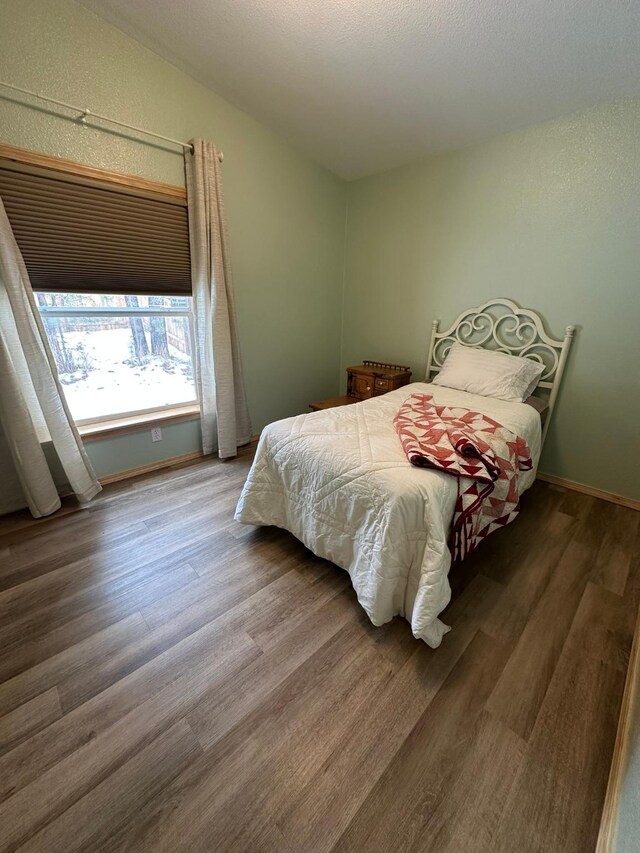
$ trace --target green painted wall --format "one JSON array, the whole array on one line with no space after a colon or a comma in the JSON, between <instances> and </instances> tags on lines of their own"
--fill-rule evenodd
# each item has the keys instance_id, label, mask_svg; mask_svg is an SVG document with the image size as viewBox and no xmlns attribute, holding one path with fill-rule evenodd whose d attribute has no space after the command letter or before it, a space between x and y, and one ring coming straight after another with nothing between
<instances>
[{"instance_id":1,"label":"green painted wall","mask_svg":"<svg viewBox=\"0 0 640 853\"><path fill-rule=\"evenodd\" d=\"M146 430L135 431L122 438L87 443L86 447L97 476L102 477L119 470L126 470L165 459L179 456L201 447L200 420L194 420L178 424L170 424L162 426L162 442L151 443L150 432ZM116 453L124 455L117 459L113 459ZM145 460L141 464L140 459Z\"/></svg>"},{"instance_id":2,"label":"green painted wall","mask_svg":"<svg viewBox=\"0 0 640 853\"><path fill-rule=\"evenodd\" d=\"M447 325L463 310L498 295L541 311L554 335L560 337L569 322L579 327L540 470L633 498L640 499L640 160L640 101L614 102L559 121L542 124L466 149L349 184L346 273L343 326L343 366L369 357L411 364L417 376L424 376L431 319L439 318Z\"/></svg>"},{"instance_id":3,"label":"green painted wall","mask_svg":"<svg viewBox=\"0 0 640 853\"><path fill-rule=\"evenodd\" d=\"M225 152L224 177L247 392L255 431L271 420L306 410L308 401L335 394L339 362L346 184L324 169L312 163L269 130L179 70L71 0L2 0L0 7L0 79L178 138L201 136L215 141ZM175 184L183 184L183 160L175 151L115 134L84 128L47 111L26 108L0 89L0 142ZM194 450L199 444L199 430L189 423L167 428L162 444L152 444L149 433L89 444L89 452L101 475Z\"/></svg>"}]
</instances>

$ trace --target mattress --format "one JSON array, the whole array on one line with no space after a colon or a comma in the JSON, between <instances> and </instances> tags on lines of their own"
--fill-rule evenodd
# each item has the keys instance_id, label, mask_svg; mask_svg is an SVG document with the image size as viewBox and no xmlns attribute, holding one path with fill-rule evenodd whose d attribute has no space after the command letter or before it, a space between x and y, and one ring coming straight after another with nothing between
<instances>
[{"instance_id":1,"label":"mattress","mask_svg":"<svg viewBox=\"0 0 640 853\"><path fill-rule=\"evenodd\" d=\"M534 481L541 445L540 415L527 404L501 401L426 383L413 383L386 395L344 407L305 414L272 423L262 433L255 458L237 506L235 518L245 524L278 526L289 531L317 555L348 571L359 601L374 625L382 625L398 614L409 621L414 635L435 649L449 629L438 617L450 600L449 570L452 562L447 543L457 495L457 478L440 471L414 467L408 462L393 425L393 416L411 393L430 393L437 405L456 405L486 414L526 440L534 463L533 470L519 473L518 490L521 495Z\"/></svg>"}]
</instances>

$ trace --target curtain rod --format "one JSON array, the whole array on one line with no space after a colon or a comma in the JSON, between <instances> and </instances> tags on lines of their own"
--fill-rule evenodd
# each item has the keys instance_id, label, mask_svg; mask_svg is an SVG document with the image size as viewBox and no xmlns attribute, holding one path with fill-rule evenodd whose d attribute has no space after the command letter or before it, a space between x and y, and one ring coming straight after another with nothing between
<instances>
[{"instance_id":1,"label":"curtain rod","mask_svg":"<svg viewBox=\"0 0 640 853\"><path fill-rule=\"evenodd\" d=\"M103 121L177 145L193 152L193 144L168 137L106 116L93 112L88 109L75 106L60 100L45 96L33 91L0 80L0 86L25 94L70 110L70 111L79 113L79 121L85 127L87 119L93 118ZM219 152L219 159L221 163L224 158L223 152ZM97 125L95 129L101 129Z\"/></svg>"}]
</instances>

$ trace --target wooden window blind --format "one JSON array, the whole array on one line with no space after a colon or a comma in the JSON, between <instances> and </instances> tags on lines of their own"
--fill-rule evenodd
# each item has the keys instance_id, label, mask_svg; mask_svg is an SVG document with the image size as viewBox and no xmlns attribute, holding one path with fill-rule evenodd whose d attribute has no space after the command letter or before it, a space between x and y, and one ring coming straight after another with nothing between
<instances>
[{"instance_id":1,"label":"wooden window blind","mask_svg":"<svg viewBox=\"0 0 640 853\"><path fill-rule=\"evenodd\" d=\"M189 240L186 195L178 188L155 192L152 183L106 172L104 181L99 170L78 165L78 173L74 173L68 161L59 161L64 167L57 168L55 158L33 155L54 163L54 168L5 157L0 149L0 194L35 290L53 291L183 295L191 293Z\"/></svg>"}]
</instances>

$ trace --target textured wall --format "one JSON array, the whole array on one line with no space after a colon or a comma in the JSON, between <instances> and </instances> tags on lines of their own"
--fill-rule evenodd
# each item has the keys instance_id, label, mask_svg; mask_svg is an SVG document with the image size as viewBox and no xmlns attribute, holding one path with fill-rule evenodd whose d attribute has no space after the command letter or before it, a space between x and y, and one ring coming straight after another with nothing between
<instances>
[{"instance_id":1,"label":"textured wall","mask_svg":"<svg viewBox=\"0 0 640 853\"><path fill-rule=\"evenodd\" d=\"M117 21L175 62L257 117L262 116L334 172L349 178L361 177L414 161L428 152L451 150L624 95L637 95L640 76L640 5L636 2L513 0L427 2L423 0L220 0L187 0L188 15L179 13L177 0L81 0L84 4Z\"/></svg>"},{"instance_id":2,"label":"textured wall","mask_svg":"<svg viewBox=\"0 0 640 853\"><path fill-rule=\"evenodd\" d=\"M498 295L541 311L554 335L561 337L568 322L579 327L541 465L541 470L636 499L640 498L640 177L640 101L619 101L558 121L499 137L487 143L349 184L347 253L343 343L344 365L369 357L410 363L417 375L424 375L431 319L440 318L447 326L462 310Z\"/></svg>"},{"instance_id":3,"label":"textured wall","mask_svg":"<svg viewBox=\"0 0 640 853\"><path fill-rule=\"evenodd\" d=\"M241 337L250 410L256 431L269 421L305 410L309 400L335 394L339 360L345 197L345 183L306 159L256 121L71 0L2 0L0 7L0 79L184 140L199 135L214 140L225 152L224 174ZM45 110L27 109L0 89L0 142L176 184L183 184L183 157L152 144L78 126ZM89 451L102 475L156 460L159 452L168 457L197 449L198 432L189 423L166 431L172 440L152 445L149 434L90 444Z\"/></svg>"}]
</instances>

